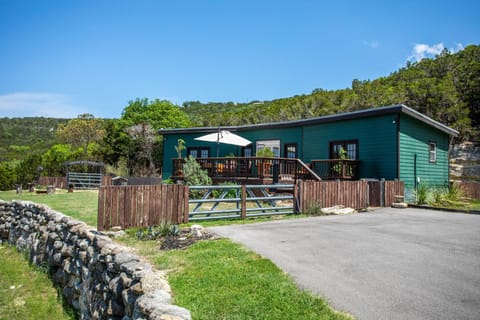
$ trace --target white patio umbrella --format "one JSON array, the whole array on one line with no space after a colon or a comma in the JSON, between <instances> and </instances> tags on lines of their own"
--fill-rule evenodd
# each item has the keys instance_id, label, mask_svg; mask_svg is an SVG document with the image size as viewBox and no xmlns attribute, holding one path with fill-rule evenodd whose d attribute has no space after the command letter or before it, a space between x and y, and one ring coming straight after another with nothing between
<instances>
[{"instance_id":1,"label":"white patio umbrella","mask_svg":"<svg viewBox=\"0 0 480 320\"><path fill-rule=\"evenodd\" d=\"M217 132L198 137L193 140L212 142L217 142L217 158L219 151L219 143L241 146L246 146L252 143L252 142L238 135L226 130L220 130Z\"/></svg>"}]
</instances>

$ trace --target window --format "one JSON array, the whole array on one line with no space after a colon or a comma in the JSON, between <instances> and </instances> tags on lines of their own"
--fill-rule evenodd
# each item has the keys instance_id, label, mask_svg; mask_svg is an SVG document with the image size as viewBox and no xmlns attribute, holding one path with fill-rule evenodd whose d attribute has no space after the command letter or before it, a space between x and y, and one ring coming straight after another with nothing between
<instances>
[{"instance_id":1,"label":"window","mask_svg":"<svg viewBox=\"0 0 480 320\"><path fill-rule=\"evenodd\" d=\"M284 149L284 156L287 158L297 158L297 144L295 143L291 143L289 144L285 144Z\"/></svg>"},{"instance_id":2,"label":"window","mask_svg":"<svg viewBox=\"0 0 480 320\"><path fill-rule=\"evenodd\" d=\"M248 147L243 147L242 152L243 156L246 157L251 157L252 155L252 147L250 146L246 146Z\"/></svg>"},{"instance_id":3,"label":"window","mask_svg":"<svg viewBox=\"0 0 480 320\"><path fill-rule=\"evenodd\" d=\"M348 141L338 141L330 142L330 159L342 159L342 158L354 160L358 159L358 140L350 140Z\"/></svg>"},{"instance_id":4,"label":"window","mask_svg":"<svg viewBox=\"0 0 480 320\"><path fill-rule=\"evenodd\" d=\"M429 142L429 162L431 163L435 163L436 161L436 155L437 151L436 142Z\"/></svg>"},{"instance_id":5,"label":"window","mask_svg":"<svg viewBox=\"0 0 480 320\"><path fill-rule=\"evenodd\" d=\"M208 147L188 147L187 150L187 156L191 156L194 158L208 158L210 153L210 148Z\"/></svg>"},{"instance_id":6,"label":"window","mask_svg":"<svg viewBox=\"0 0 480 320\"><path fill-rule=\"evenodd\" d=\"M256 143L256 152L257 152L262 149L266 148L270 148L274 153L274 157L280 157L280 140L258 140Z\"/></svg>"}]
</instances>

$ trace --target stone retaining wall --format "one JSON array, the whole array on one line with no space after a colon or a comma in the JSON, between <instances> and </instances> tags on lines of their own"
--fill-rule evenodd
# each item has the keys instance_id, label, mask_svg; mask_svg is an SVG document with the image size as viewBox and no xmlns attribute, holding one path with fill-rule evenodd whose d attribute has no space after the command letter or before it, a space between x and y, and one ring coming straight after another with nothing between
<instances>
[{"instance_id":1,"label":"stone retaining wall","mask_svg":"<svg viewBox=\"0 0 480 320\"><path fill-rule=\"evenodd\" d=\"M38 265L48 265L54 283L61 289L66 300L79 314L80 319L119 319L123 320L136 319L191 319L190 312L183 308L171 304L170 288L163 275L153 270L150 264L144 262L137 256L129 253L128 249L115 243L107 236L89 227L84 223L71 218L42 205L22 201L6 202L0 200L0 242L5 241L29 253L29 260Z\"/></svg>"}]
</instances>

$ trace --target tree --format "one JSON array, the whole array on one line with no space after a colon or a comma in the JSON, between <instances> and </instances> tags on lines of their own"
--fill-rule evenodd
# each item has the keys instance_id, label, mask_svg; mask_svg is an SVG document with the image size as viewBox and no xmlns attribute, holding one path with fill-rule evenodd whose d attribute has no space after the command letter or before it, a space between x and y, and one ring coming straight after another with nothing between
<instances>
[{"instance_id":1,"label":"tree","mask_svg":"<svg viewBox=\"0 0 480 320\"><path fill-rule=\"evenodd\" d=\"M65 162L72 161L79 157L79 155L84 151L80 148L75 150L71 145L67 144L58 144L53 146L47 152L43 154L42 159L43 174L46 176L64 176L66 173Z\"/></svg>"},{"instance_id":2,"label":"tree","mask_svg":"<svg viewBox=\"0 0 480 320\"><path fill-rule=\"evenodd\" d=\"M128 164L131 174L139 176L153 176L158 172L153 157L156 139L155 131L153 129L148 123L141 123L128 128L126 129L132 140L130 144L129 156L128 158L129 162Z\"/></svg>"},{"instance_id":3,"label":"tree","mask_svg":"<svg viewBox=\"0 0 480 320\"><path fill-rule=\"evenodd\" d=\"M90 158L94 155L88 154L88 150L92 148L91 143L100 144L105 133L105 129L104 120L95 118L92 114L80 114L77 118L70 120L67 124L59 126L56 133L57 138L59 142L69 144L76 148L82 148L84 157Z\"/></svg>"},{"instance_id":4,"label":"tree","mask_svg":"<svg viewBox=\"0 0 480 320\"><path fill-rule=\"evenodd\" d=\"M151 125L153 129L157 130L163 128L181 128L190 126L190 121L187 115L177 106L166 100L161 100L157 99L150 101L146 98L142 99L138 99L130 101L128 106L124 108L120 119L122 122L124 127L130 127L142 123L147 123Z\"/></svg>"},{"instance_id":5,"label":"tree","mask_svg":"<svg viewBox=\"0 0 480 320\"><path fill-rule=\"evenodd\" d=\"M12 190L17 181L16 171L16 167L17 163L14 161L6 161L4 162L0 162L0 190L4 191L7 190Z\"/></svg>"},{"instance_id":6,"label":"tree","mask_svg":"<svg viewBox=\"0 0 480 320\"><path fill-rule=\"evenodd\" d=\"M124 109L118 125L127 135L123 137L120 133L117 137L128 138L127 144L123 139L124 146L127 146L125 152L129 173L139 175L155 175L162 163L162 149L163 139L155 131L161 128L170 128L187 127L192 124L186 114L177 106L168 101L156 99L152 101L137 98L135 101L130 101L129 105Z\"/></svg>"},{"instance_id":7,"label":"tree","mask_svg":"<svg viewBox=\"0 0 480 320\"><path fill-rule=\"evenodd\" d=\"M41 155L37 154L33 154L22 160L16 168L17 183L21 184L25 186L29 183L32 183L36 181L40 174L38 170L42 163L42 159Z\"/></svg>"}]
</instances>

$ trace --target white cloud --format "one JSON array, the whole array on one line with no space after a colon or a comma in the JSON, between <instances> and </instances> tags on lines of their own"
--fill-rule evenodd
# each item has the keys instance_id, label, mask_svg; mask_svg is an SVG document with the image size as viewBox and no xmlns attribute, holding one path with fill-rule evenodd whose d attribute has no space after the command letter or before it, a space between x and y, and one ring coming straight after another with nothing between
<instances>
[{"instance_id":1,"label":"white cloud","mask_svg":"<svg viewBox=\"0 0 480 320\"><path fill-rule=\"evenodd\" d=\"M0 117L21 117L38 116L64 118L72 118L82 113L79 108L69 101L68 96L59 94L49 93L25 92L18 92L14 93L0 95Z\"/></svg>"},{"instance_id":2,"label":"white cloud","mask_svg":"<svg viewBox=\"0 0 480 320\"><path fill-rule=\"evenodd\" d=\"M363 44L373 49L377 49L380 45L381 44L377 41L363 41Z\"/></svg>"},{"instance_id":3,"label":"white cloud","mask_svg":"<svg viewBox=\"0 0 480 320\"><path fill-rule=\"evenodd\" d=\"M435 44L431 46L426 44L415 44L413 49L412 54L407 60L414 61L419 61L425 58L430 57L434 57L442 52L445 48L444 44L442 43ZM449 51L450 53L454 53L464 49L463 45L460 43L456 43L454 48L450 48Z\"/></svg>"}]
</instances>

